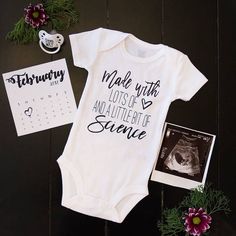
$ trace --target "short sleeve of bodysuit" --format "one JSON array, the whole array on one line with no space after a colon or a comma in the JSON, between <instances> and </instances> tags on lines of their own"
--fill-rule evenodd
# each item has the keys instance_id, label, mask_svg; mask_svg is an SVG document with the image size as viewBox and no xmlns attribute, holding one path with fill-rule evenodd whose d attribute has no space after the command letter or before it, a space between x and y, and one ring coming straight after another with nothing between
<instances>
[{"instance_id":1,"label":"short sleeve of bodysuit","mask_svg":"<svg viewBox=\"0 0 236 236\"><path fill-rule=\"evenodd\" d=\"M88 70L90 66L94 63L99 52L108 49L112 47L122 40L127 34L122 32L117 31L113 31L112 35L110 30L102 28L98 28L93 30L79 33L70 35L70 40L74 65Z\"/></svg>"},{"instance_id":2,"label":"short sleeve of bodysuit","mask_svg":"<svg viewBox=\"0 0 236 236\"><path fill-rule=\"evenodd\" d=\"M69 36L70 38L71 45L74 64L75 65L82 68L88 68L94 61L97 55L99 49L100 39L100 33L101 29L95 29L97 30L93 30L71 35Z\"/></svg>"},{"instance_id":3,"label":"short sleeve of bodysuit","mask_svg":"<svg viewBox=\"0 0 236 236\"><path fill-rule=\"evenodd\" d=\"M189 101L195 94L207 81L206 77L195 67L187 56L181 53L179 53L180 55L178 61L179 64L177 68L176 82L176 86L174 90L175 90L173 96L173 100L178 99L184 100L185 101Z\"/></svg>"}]
</instances>

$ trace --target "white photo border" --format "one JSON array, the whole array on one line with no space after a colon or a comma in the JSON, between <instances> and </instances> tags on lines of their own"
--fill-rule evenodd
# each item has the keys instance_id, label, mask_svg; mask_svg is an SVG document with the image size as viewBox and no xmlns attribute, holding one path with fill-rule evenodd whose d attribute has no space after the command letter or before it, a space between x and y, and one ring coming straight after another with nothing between
<instances>
[{"instance_id":1,"label":"white photo border","mask_svg":"<svg viewBox=\"0 0 236 236\"><path fill-rule=\"evenodd\" d=\"M186 189L194 189L201 185L204 186L206 180L210 162L211 157L215 141L216 135L215 135L197 130L196 130L182 126L167 122L165 122L164 128L163 130L161 144L158 151L157 155L157 159L154 165L154 167L151 176L151 180L169 185ZM170 127L175 129L177 131L184 133L183 130L189 133L193 133L198 134L201 136L207 136L211 138L211 142L208 146L208 152L206 156L204 157L205 159L204 171L201 178L201 181L197 181L192 178L193 179L176 174L168 173L166 171L160 170L159 165L160 161L162 161L160 155L161 157L164 142L166 137L167 131Z\"/></svg>"}]
</instances>

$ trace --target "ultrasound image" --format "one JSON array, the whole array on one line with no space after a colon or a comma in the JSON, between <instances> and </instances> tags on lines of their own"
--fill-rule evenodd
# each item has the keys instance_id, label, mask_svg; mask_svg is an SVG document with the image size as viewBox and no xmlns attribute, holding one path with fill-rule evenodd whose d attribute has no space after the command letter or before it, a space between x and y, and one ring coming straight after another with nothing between
<instances>
[{"instance_id":1,"label":"ultrasound image","mask_svg":"<svg viewBox=\"0 0 236 236\"><path fill-rule=\"evenodd\" d=\"M187 174L193 176L200 173L200 167L199 156L198 147L196 146L197 142L196 144L197 139L196 138L192 138L192 139L185 136L183 136L178 142L173 149L164 162L164 165L171 170L174 170L178 172Z\"/></svg>"},{"instance_id":2,"label":"ultrasound image","mask_svg":"<svg viewBox=\"0 0 236 236\"><path fill-rule=\"evenodd\" d=\"M164 136L160 150L155 170L196 181L201 183L206 168L206 164L208 159L213 139L213 136L199 131L193 130L183 127L179 127L168 123L164 132Z\"/></svg>"}]
</instances>

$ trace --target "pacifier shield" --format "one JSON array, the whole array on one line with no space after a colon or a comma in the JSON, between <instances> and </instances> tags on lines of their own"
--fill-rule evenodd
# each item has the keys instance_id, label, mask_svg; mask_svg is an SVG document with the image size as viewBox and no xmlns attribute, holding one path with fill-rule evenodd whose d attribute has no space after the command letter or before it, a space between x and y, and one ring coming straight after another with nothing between
<instances>
[{"instance_id":1,"label":"pacifier shield","mask_svg":"<svg viewBox=\"0 0 236 236\"><path fill-rule=\"evenodd\" d=\"M57 53L60 49L60 48L64 41L64 37L60 34L53 32L50 34L48 33L44 30L40 30L39 33L39 44L42 50L47 53L49 54L53 54Z\"/></svg>"}]
</instances>

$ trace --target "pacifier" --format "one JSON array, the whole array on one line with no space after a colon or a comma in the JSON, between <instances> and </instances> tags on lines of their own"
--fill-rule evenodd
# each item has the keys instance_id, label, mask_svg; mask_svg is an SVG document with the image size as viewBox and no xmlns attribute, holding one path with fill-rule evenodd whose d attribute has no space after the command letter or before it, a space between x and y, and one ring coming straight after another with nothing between
<instances>
[{"instance_id":1,"label":"pacifier","mask_svg":"<svg viewBox=\"0 0 236 236\"><path fill-rule=\"evenodd\" d=\"M50 33L45 32L47 31L41 30L39 32L39 44L42 50L47 53L49 54L53 54L57 53L60 49L60 48L64 41L64 37L60 34L56 33L56 31L53 31Z\"/></svg>"}]
</instances>

